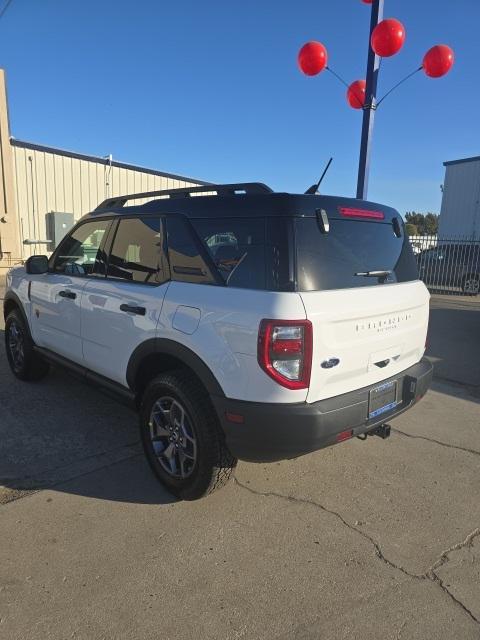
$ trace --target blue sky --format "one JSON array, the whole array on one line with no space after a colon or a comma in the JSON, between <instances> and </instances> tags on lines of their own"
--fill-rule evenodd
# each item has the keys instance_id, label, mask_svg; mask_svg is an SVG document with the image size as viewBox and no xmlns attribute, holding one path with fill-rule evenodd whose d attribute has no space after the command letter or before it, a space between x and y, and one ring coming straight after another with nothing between
<instances>
[{"instance_id":1,"label":"blue sky","mask_svg":"<svg viewBox=\"0 0 480 640\"><path fill-rule=\"evenodd\" d=\"M264 181L277 190L303 191L316 179L330 155L335 159L323 186L324 192L351 196L355 191L362 112L347 107L344 89L326 72L312 79L299 73L296 62L297 50L307 40L318 39L329 48L329 64L349 82L364 77L370 8L359 0L247 0L237 3L215 0L171 2L148 0L14 0L0 21L0 64L7 72L12 134L17 138L101 156L111 153L116 159L217 182ZM369 198L393 205L400 210L439 211L444 174L443 161L480 154L478 65L480 61L480 2L476 0L385 0L385 17L396 17L404 23L408 39L399 55L383 61L379 95L420 64L424 53L432 44L447 43L455 49L456 63L450 75L433 81L420 73L385 101L377 113Z\"/></svg>"}]
</instances>

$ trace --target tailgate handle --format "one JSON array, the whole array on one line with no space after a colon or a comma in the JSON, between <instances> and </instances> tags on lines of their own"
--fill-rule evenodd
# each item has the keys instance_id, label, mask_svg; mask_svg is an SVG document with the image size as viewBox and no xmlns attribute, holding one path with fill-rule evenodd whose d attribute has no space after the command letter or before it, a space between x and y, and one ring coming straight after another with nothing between
<instances>
[{"instance_id":1,"label":"tailgate handle","mask_svg":"<svg viewBox=\"0 0 480 640\"><path fill-rule=\"evenodd\" d=\"M400 354L393 356L390 358L385 359L374 363L376 367L382 368L386 367L391 361L392 360L397 361L400 356Z\"/></svg>"}]
</instances>

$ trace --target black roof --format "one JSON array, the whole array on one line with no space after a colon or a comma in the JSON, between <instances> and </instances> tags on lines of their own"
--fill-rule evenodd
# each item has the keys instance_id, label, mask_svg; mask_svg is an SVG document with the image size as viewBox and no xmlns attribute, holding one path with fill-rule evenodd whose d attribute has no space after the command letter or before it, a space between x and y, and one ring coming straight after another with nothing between
<instances>
[{"instance_id":1,"label":"black roof","mask_svg":"<svg viewBox=\"0 0 480 640\"><path fill-rule=\"evenodd\" d=\"M379 210L385 214L385 221L389 221L398 214L394 209L377 203L351 198L321 195L278 193L261 183L243 183L226 185L213 185L128 195L111 198L101 203L89 216L112 215L127 216L143 214L182 214L190 218L279 216L315 217L317 209L324 209L330 217L339 217L339 207L372 211ZM153 198L143 205L124 206L128 200Z\"/></svg>"}]
</instances>

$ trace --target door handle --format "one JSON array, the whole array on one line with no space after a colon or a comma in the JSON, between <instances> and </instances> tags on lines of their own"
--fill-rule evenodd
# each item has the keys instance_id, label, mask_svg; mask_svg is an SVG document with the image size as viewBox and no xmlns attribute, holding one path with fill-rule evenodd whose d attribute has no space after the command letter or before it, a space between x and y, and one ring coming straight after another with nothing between
<instances>
[{"instance_id":1,"label":"door handle","mask_svg":"<svg viewBox=\"0 0 480 640\"><path fill-rule=\"evenodd\" d=\"M120 310L125 312L132 313L138 315L145 316L146 312L146 308L145 307L129 305L127 304L121 304L120 306Z\"/></svg>"},{"instance_id":2,"label":"door handle","mask_svg":"<svg viewBox=\"0 0 480 640\"><path fill-rule=\"evenodd\" d=\"M66 290L61 290L63 291L59 291L59 296L64 298L71 299L76 299L77 295L74 292Z\"/></svg>"}]
</instances>

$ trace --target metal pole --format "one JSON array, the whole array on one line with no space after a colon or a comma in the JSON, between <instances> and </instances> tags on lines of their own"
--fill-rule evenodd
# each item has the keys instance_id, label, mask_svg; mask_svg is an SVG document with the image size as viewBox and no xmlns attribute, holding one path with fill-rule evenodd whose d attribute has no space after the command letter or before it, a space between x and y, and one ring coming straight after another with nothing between
<instances>
[{"instance_id":1,"label":"metal pole","mask_svg":"<svg viewBox=\"0 0 480 640\"><path fill-rule=\"evenodd\" d=\"M357 198L366 200L368 191L368 182L370 158L371 146L373 134L377 87L380 59L374 52L370 43L372 33L377 24L383 19L384 0L373 0L372 4L367 67L365 103L363 114L362 132L357 187Z\"/></svg>"}]
</instances>

